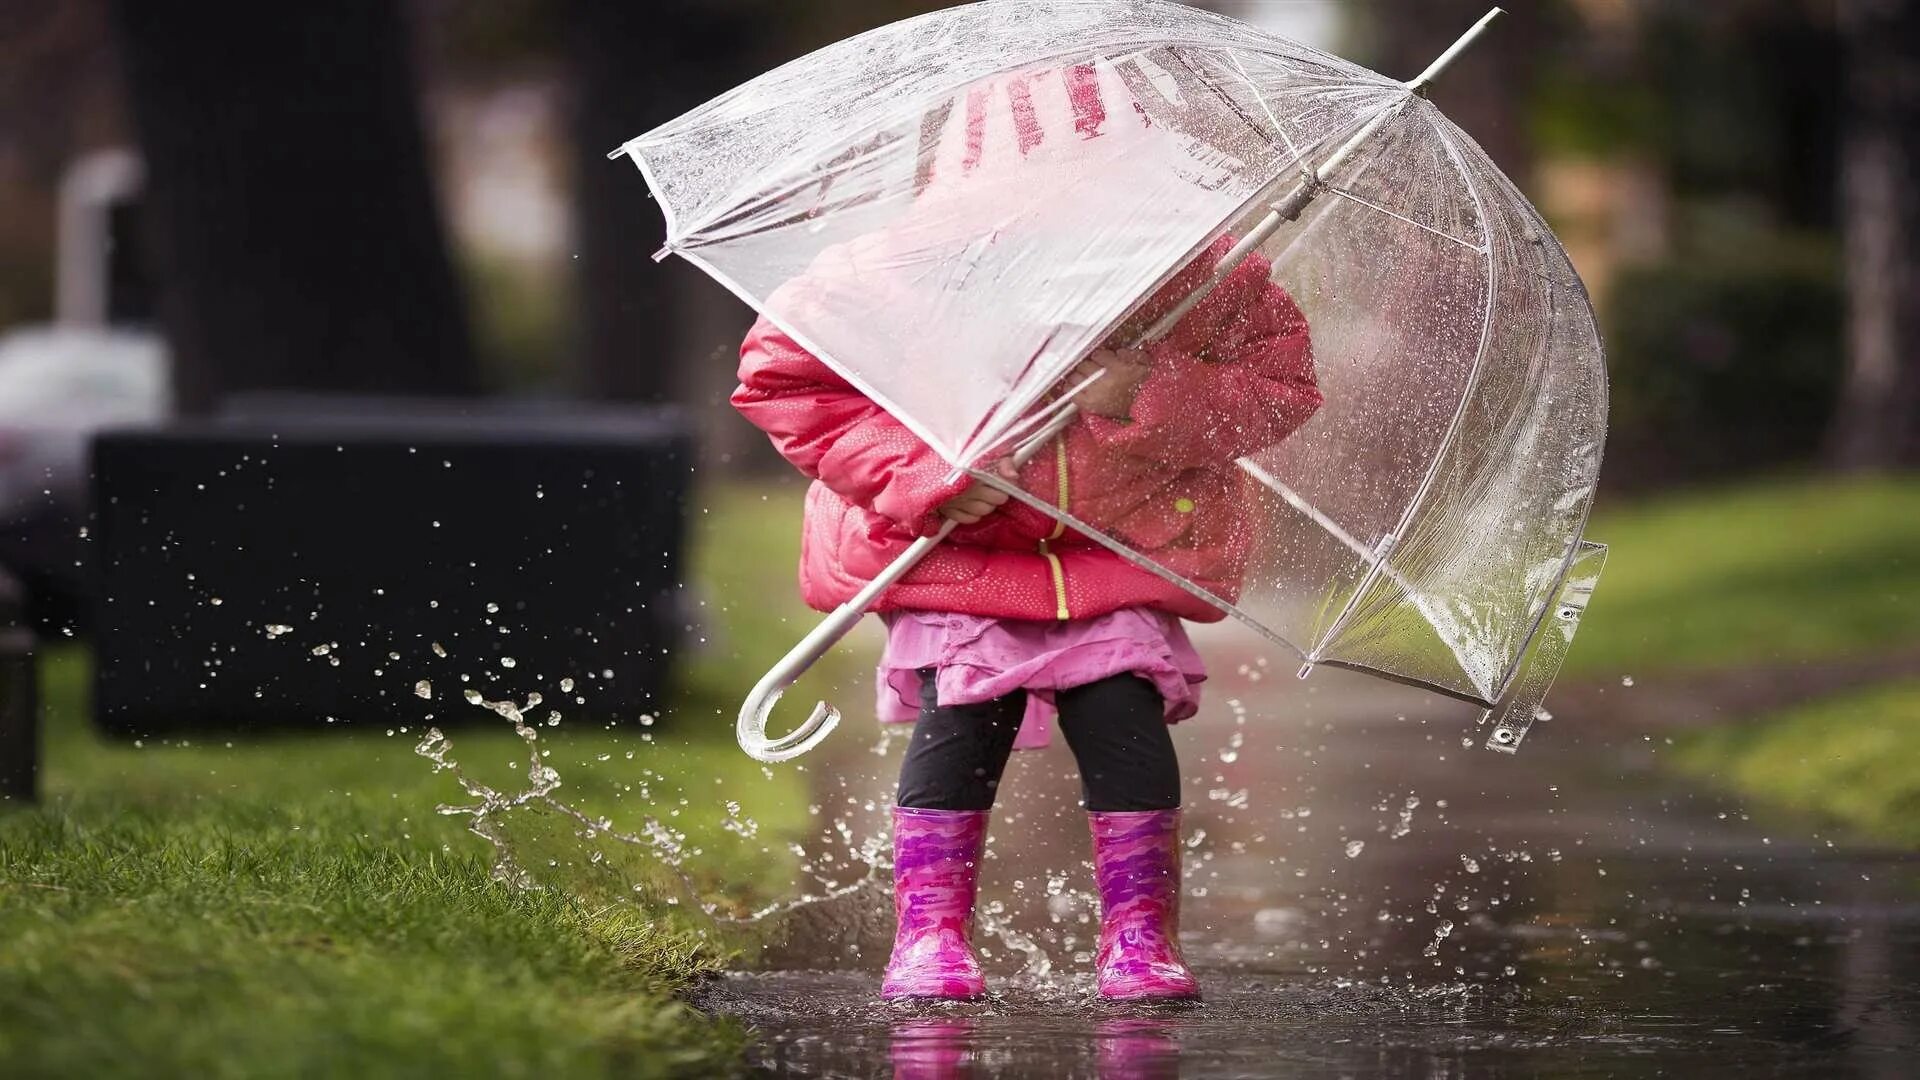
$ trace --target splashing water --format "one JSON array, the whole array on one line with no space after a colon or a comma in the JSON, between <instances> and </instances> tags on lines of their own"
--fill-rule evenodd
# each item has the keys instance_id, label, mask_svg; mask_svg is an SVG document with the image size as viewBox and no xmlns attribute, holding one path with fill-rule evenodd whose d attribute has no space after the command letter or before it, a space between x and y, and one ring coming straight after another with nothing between
<instances>
[{"instance_id":1,"label":"splashing water","mask_svg":"<svg viewBox=\"0 0 1920 1080\"><path fill-rule=\"evenodd\" d=\"M440 814L467 817L467 830L487 841L493 851L493 878L515 888L540 888L538 881L517 859L506 823L511 815L536 807L556 814L578 826L580 840L606 840L643 852L652 863L669 871L679 893L667 900L676 907L682 901L719 924L751 924L807 905L845 897L869 887L882 871L890 870L872 844L855 849L856 858L869 868L866 876L851 883L834 883L816 877L825 889L741 915L727 912L720 903L705 898L684 866L689 852L684 834L651 815L645 816L637 830L622 830L608 817L589 814L555 795L562 785L560 774L544 758L538 731L525 716L544 701L539 693L530 694L522 705L509 700L490 700L471 687L463 695L466 702L505 718L528 751L525 788L507 792L477 780L452 757L453 741L437 727L430 727L414 750L432 763L435 771L448 773L473 802L438 806ZM739 803L727 800L725 829L746 838L757 834L759 824L741 816ZM546 722L557 727L557 711Z\"/></svg>"},{"instance_id":2,"label":"splashing water","mask_svg":"<svg viewBox=\"0 0 1920 1080\"><path fill-rule=\"evenodd\" d=\"M698 935L729 947L754 945L760 963L780 964L783 948L806 963L866 962L860 941L878 946L890 929L891 842L878 820L886 808L856 778L816 776L810 814L818 840L804 844L769 835L740 802L717 789L700 801L684 775L668 776L634 757L666 749L646 730L624 755L628 775L615 778L597 770L579 797L566 793L555 756L565 744L541 737L564 722L537 692L497 698L472 685L481 676L443 674L430 679L407 676L401 684L424 704L448 697L440 684L456 678L460 700L507 723L527 757L510 762L514 777L500 781L457 757L454 740L428 715L415 752L454 781L466 798L437 807L488 844L494 879L512 888L554 890L595 900L646 904ZM976 913L976 941L984 958L1003 967L1009 985L1054 995L1084 980L1100 913L1088 866L1056 873L1050 861L1031 879L991 884ZM1218 887L1238 895L1246 883L1221 878L1216 858L1244 858L1283 840L1264 831L1286 822L1285 833L1307 837L1315 809L1303 802L1260 814L1265 823L1246 822L1257 787L1237 764L1244 753L1258 752L1245 701L1226 698L1229 725L1212 751L1193 756L1204 803L1193 807L1186 835L1187 895L1201 901ZM697 823L728 843L757 844L766 857L790 867L759 883L777 899L742 900L740 877L718 882L692 830ZM1335 916L1349 906L1339 881L1281 853L1269 861L1275 879L1321 878L1306 891L1323 896ZM1420 797L1393 795L1378 804L1373 829L1395 839L1409 834ZM1349 860L1358 860L1370 842L1339 835L1329 823L1313 829ZM329 640L300 646L300 652L337 664L341 646ZM596 804L609 785L614 797L647 804L631 813ZM586 705L586 691L569 678L554 683L565 701ZM1367 951L1360 938L1341 933L1319 946ZM1428 941L1425 955L1438 962L1452 925ZM896 740L888 730L872 750L884 757ZM1032 811L1024 799L1005 808L1012 820ZM819 954L817 941L845 941L838 953ZM595 748L586 759L605 763L620 755ZM1316 748L1301 742L1298 753L1312 767ZM390 669L398 677L408 665L389 652ZM429 646L439 662L453 658L437 641ZM1467 915L1464 892L1445 901ZM1315 788L1295 785L1289 794L1307 798ZM994 835L1014 840L1016 825ZM1215 825L1226 831L1218 841L1208 835ZM1413 925L1410 915L1387 918ZM829 794L837 782L845 798Z\"/></svg>"},{"instance_id":3,"label":"splashing water","mask_svg":"<svg viewBox=\"0 0 1920 1080\"><path fill-rule=\"evenodd\" d=\"M429 727L414 749L438 771L448 774L468 797L466 802L442 804L436 809L443 815L466 818L467 829L490 845L493 878L515 889L548 888L517 852L509 821L531 811L557 815L583 844L613 844L640 854L644 865L664 871L669 888L659 899L670 908L702 916L699 934L753 927L773 928L792 918L804 922L824 918L840 933L861 916L841 902L867 898L878 911L891 883L891 843L885 835L860 837L847 817L832 820L841 851L810 851L798 842L787 845L804 883L799 893L743 912L704 893L688 867L688 859L700 852L688 846L687 835L652 812L625 829L608 816L589 812L560 796L562 776L549 762L538 728L529 717L544 699L536 692L521 702L490 699L474 688L463 689L464 702L503 718L526 747L527 757L523 784L512 788L484 783L454 757L454 741L438 727ZM979 934L1024 961L1024 978L1045 980L1054 967L1045 947L1015 928L1003 902L982 903L978 916ZM738 800L723 799L719 829L744 840L760 836L760 823L745 815ZM597 847L587 859L594 870L614 872L613 862ZM648 799L653 793L645 779L661 777L645 768L637 793ZM415 686L423 699L431 696L431 685L425 679ZM546 727L558 726L562 715L555 710L545 720ZM646 893L645 883L631 885L630 894ZM562 681L562 691L572 691L571 679Z\"/></svg>"},{"instance_id":4,"label":"splashing water","mask_svg":"<svg viewBox=\"0 0 1920 1080\"><path fill-rule=\"evenodd\" d=\"M1408 795L1405 800L1401 809L1397 820L1389 833L1390 838L1398 839L1411 833L1414 813L1419 806L1421 801L1417 795Z\"/></svg>"}]
</instances>

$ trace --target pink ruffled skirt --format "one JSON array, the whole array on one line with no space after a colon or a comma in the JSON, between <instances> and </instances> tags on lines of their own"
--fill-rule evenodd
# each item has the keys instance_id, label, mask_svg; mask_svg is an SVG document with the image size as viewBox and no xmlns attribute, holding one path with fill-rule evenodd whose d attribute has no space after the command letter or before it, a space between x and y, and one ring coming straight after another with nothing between
<instances>
[{"instance_id":1,"label":"pink ruffled skirt","mask_svg":"<svg viewBox=\"0 0 1920 1080\"><path fill-rule=\"evenodd\" d=\"M1050 742L1054 691L1080 686L1122 673L1132 673L1152 683L1164 700L1167 723L1183 721L1197 712L1205 667L1178 618L1145 608L1126 608L1093 619L1058 621L1012 620L943 612L903 611L883 615L889 637L877 670L878 716L885 723L906 723L919 717L923 669L934 669L938 705L961 705L990 701L1022 689L1027 692L1025 717L1014 747L1018 749L1044 747Z\"/></svg>"}]
</instances>

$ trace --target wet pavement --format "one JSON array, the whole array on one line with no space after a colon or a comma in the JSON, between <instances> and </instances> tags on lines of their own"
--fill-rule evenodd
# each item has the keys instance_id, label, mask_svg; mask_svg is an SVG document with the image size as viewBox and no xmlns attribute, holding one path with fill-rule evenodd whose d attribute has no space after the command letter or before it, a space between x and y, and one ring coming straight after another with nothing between
<instances>
[{"instance_id":1,"label":"wet pavement","mask_svg":"<svg viewBox=\"0 0 1920 1080\"><path fill-rule=\"evenodd\" d=\"M700 1001L754 1028L753 1065L772 1075L836 1077L1644 1077L1762 1076L1895 1078L1920 1075L1920 859L1821 836L1805 822L1751 819L1734 800L1695 788L1656 767L1665 738L1633 729L1634 688L1579 695L1583 708L1538 725L1516 757L1480 750L1471 709L1356 676L1323 671L1304 684L1258 664L1216 663L1208 710L1178 733L1188 784L1184 945L1208 995L1200 1006L1114 1006L1092 999L1087 951L1097 927L1083 817L1065 745L1015 756L997 810L983 887L982 934L995 992L981 1004L883 1005L874 995L891 922L876 893L805 911L756 969L723 978ZM854 729L807 761L824 834L807 847L817 855L880 828L899 752Z\"/></svg>"}]
</instances>

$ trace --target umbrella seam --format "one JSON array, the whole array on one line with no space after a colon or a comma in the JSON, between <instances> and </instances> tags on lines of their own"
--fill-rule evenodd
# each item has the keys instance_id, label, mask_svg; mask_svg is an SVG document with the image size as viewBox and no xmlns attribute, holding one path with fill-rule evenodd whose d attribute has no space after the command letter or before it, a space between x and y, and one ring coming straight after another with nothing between
<instances>
[{"instance_id":1,"label":"umbrella seam","mask_svg":"<svg viewBox=\"0 0 1920 1080\"><path fill-rule=\"evenodd\" d=\"M1585 528L1591 512L1592 500L1587 499L1579 522L1550 586L1543 593L1539 611L1533 615L1527 630L1511 661L1504 670L1494 697L1495 703L1506 698L1525 665L1528 653L1554 605L1554 600L1559 594L1581 554ZM1556 293L1551 281L1546 292L1549 298L1549 320L1557 313ZM1542 343L1535 359L1545 354L1551 323L1542 332ZM1542 229L1545 223L1536 221L1532 225ZM1596 465L1594 481L1598 482Z\"/></svg>"},{"instance_id":2,"label":"umbrella seam","mask_svg":"<svg viewBox=\"0 0 1920 1080\"><path fill-rule=\"evenodd\" d=\"M1425 115L1431 128L1441 140L1474 201L1484 240L1483 249L1487 267L1487 298L1484 306L1481 339L1462 391L1461 399L1436 450L1433 461L1391 534L1403 538L1408 527L1417 515L1455 441L1480 380L1492 339L1493 316L1497 298L1497 263L1493 256L1492 231L1484 198L1453 137L1443 125L1433 123L1433 116L1438 112L1430 107ZM1310 663L1321 662L1324 652L1346 628L1366 591L1379 579L1385 558L1373 560L1337 618L1307 658ZM1463 665L1460 673L1467 675Z\"/></svg>"}]
</instances>

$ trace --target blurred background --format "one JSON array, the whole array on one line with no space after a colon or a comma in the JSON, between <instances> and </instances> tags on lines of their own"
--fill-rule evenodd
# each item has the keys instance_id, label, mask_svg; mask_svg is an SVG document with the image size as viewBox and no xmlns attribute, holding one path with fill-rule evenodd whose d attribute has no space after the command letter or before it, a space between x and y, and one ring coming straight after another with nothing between
<instances>
[{"instance_id":1,"label":"blurred background","mask_svg":"<svg viewBox=\"0 0 1920 1080\"><path fill-rule=\"evenodd\" d=\"M772 65L857 31L941 5L894 0L676 0L640 6L592 0L363 0L269 7L227 0L172 12L128 0L7 0L0 13L0 564L22 581L29 619L46 635L86 629L87 438L98 429L175 417L365 411L356 401L433 397L492 416L557 416L582 403L677 408L703 489L792 481L760 436L725 406L747 309L684 262L649 258L664 230L638 171L604 156L622 142ZM1904 0L1519 0L1435 96L1544 210L1592 292L1608 340L1613 402L1602 511L1686 492L1701 523L1734 521L1713 490L1782 529L1838 528L1839 477L1895 477L1856 500L1896 519L1912 493L1902 475L1920 460L1920 124L1915 5ZM1872 651L1905 643L1886 579L1910 556L1878 519L1857 525L1863 565L1836 566L1833 544L1812 541L1766 565L1800 582L1780 601L1720 597L1770 611L1755 659L1778 654L1777 639L1820 638L1828 649ZM1415 71L1484 10L1479 0L1213 0L1209 6L1395 75ZM1697 557L1673 560L1697 599L1730 585L1712 571L1761 538L1706 528ZM1701 623L1695 639L1723 661L1742 657L1699 607L1676 598L1649 619ZM1858 614L1857 641L1808 629L1795 612L1822 599ZM767 514L787 531L784 503Z\"/></svg>"},{"instance_id":2,"label":"blurred background","mask_svg":"<svg viewBox=\"0 0 1920 1080\"><path fill-rule=\"evenodd\" d=\"M9 336L1 384L9 511L22 511L38 492L31 438L12 429L72 404L76 415L213 410L224 396L257 388L543 396L688 403L698 419L704 462L723 471L765 468L760 438L721 408L746 311L687 267L648 259L663 228L634 169L603 156L626 139L775 63L856 31L941 5L881 0L619 4L549 0L353 2L283 8L218 2L183 14L97 0L9 0L0 19L0 327ZM1436 98L1537 201L1573 254L1607 324L1616 403L1605 483L1619 492L1734 478L1784 467L1852 469L1910 465L1916 455L1913 234L1911 35L1871 0L1515 0L1513 13ZM1391 73L1409 73L1482 11L1480 0L1218 0L1210 6ZM92 349L71 334L112 329L126 335Z\"/></svg>"},{"instance_id":3,"label":"blurred background","mask_svg":"<svg viewBox=\"0 0 1920 1080\"><path fill-rule=\"evenodd\" d=\"M89 439L112 429L435 398L434 416L561 422L643 415L678 430L661 496L687 524L684 574L675 535L621 542L651 561L649 592L566 640L588 669L671 653L675 679L615 709L639 726L558 737L570 787L597 808L655 806L712 778L783 837L821 826L819 804L884 802L885 785L750 767L728 741L738 696L807 624L792 589L801 485L726 403L748 310L687 264L650 259L665 230L638 171L608 150L778 62L878 24L946 5L892 0L329 0L325 3L0 0L0 566L20 581L21 618L36 627L46 700L44 785L55 824L0 834L0 877L42 858L48 888L82 890L91 856L46 836L107 825L126 808L176 815L184 832L111 834L128 849L284 841L286 822L363 858L369 834L429 861L468 838L430 812L449 785L411 753L412 688L436 710L453 683L436 631L413 629L407 643L315 636L302 620L223 604L217 590L262 548L220 553L257 495L202 513L183 488L152 549L198 517L205 523L185 593L141 605L195 612L196 629L140 624L156 653L186 655L198 690L286 634L321 687L345 644L404 677L394 728L307 741L125 742L90 732L84 691L97 585L87 568L106 506L90 504ZM1655 816L1718 813L1687 802L1691 791L1723 792L1807 851L1837 835L1906 858L1920 843L1920 0L1504 0L1510 12L1432 94L1545 212L1593 294L1607 340L1614 408L1593 536L1614 550L1551 705L1563 719L1531 737L1525 773L1461 768L1450 730L1405 733L1429 809L1455 776L1499 777L1455 801L1566 810L1541 778L1577 777L1597 851L1694 850L1617 808L1636 790ZM1217 753L1247 710L1275 716L1284 750L1253 750L1214 790L1274 792L1371 815L1384 798L1366 746L1319 739L1316 717L1416 715L1335 682L1315 713L1243 642L1219 645L1218 686L1182 754ZM1205 5L1400 77L1411 76L1485 10L1487 0L1210 0ZM90 969L91 944L49 938L0 971L0 1004L70 1001L112 1041L204 999L177 993L44 976ZM1713 897L1726 879L1686 879L1669 861L1599 886L1540 866L1535 923L1610 923L1650 891ZM1908 877L1845 896L1905 927L1904 954L1871 935L1836 947L1834 1011L1882 994L1889 956L1914 955ZM449 450L445 466L479 516L445 532L568 519L537 478L496 484ZM711 877L779 895L797 857L758 844L729 816L678 825L718 854ZM1587 939L1512 940L1454 972L1563 976L1593 967ZM525 597L488 591L442 594L487 642L530 619ZM382 522L409 512L402 489L370 488L353 526L328 539L377 560ZM546 1000L548 940L528 940L524 986L473 975L471 1003ZM803 683L864 703L872 638ZM206 1022L243 1041L266 984L238 982ZM1405 901L1454 868L1456 851L1440 849L1397 884ZM1755 884L1779 900L1822 878L1813 858ZM638 793L600 763L643 746L651 764ZM372 589L435 563L434 550L412 550L360 584ZM333 940L387 949L400 931L334 921ZM1300 884L1305 901L1345 911L1348 876ZM547 1032L537 1008L475 1051L511 1056L517 1031ZM1271 813L1210 826L1222 846L1275 823ZM1354 857L1330 844L1293 864L1330 875ZM1740 937L1725 963L1794 964ZM518 736L465 743L520 769ZM615 624L643 607L660 623L637 645ZM478 681L523 694L535 674L525 665ZM485 911L471 917L475 956L500 947ZM0 929L42 923L40 908L0 906ZM227 960L250 972L262 946L241 935ZM377 1001L396 971L342 984ZM471 636L448 666L503 653ZM1070 785L1033 776L1050 801L1071 805ZM861 735L836 750L878 768ZM1798 949L1804 927L1786 927L1769 948ZM1614 967L1653 970L1619 943ZM229 947L181 937L182 956ZM134 596L150 566L126 556ZM1884 1040L1910 1039L1911 1007Z\"/></svg>"}]
</instances>

